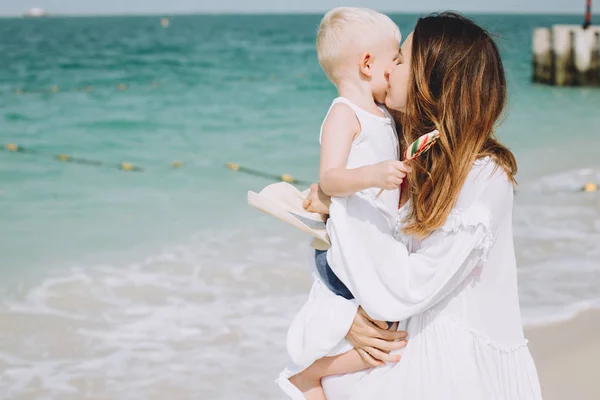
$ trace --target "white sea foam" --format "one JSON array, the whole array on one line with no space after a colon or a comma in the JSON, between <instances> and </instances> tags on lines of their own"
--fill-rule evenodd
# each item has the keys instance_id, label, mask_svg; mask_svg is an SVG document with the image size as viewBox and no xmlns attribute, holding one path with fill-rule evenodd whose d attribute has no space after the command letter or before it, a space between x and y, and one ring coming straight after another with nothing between
<instances>
[{"instance_id":1,"label":"white sea foam","mask_svg":"<svg viewBox=\"0 0 600 400\"><path fill-rule=\"evenodd\" d=\"M201 235L188 244L128 266L97 266L64 270L58 276L48 277L20 294L3 300L0 309L0 365L2 394L8 398L41 397L52 392L52 398L120 398L137 399L160 398L204 398L225 399L238 398L257 399L276 398L276 386L270 383L285 360L285 334L290 318L304 300L310 280L305 264L305 241L273 237L262 247L245 232L241 236L250 237L247 247L213 257L203 249L219 240L224 246L240 236L229 233L209 240ZM301 256L293 258L279 249L288 249Z\"/></svg>"}]
</instances>

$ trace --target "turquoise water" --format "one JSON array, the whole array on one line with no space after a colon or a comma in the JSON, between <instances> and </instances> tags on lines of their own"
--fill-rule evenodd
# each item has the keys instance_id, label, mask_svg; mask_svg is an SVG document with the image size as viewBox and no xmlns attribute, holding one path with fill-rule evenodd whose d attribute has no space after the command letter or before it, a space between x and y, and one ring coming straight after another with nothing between
<instances>
[{"instance_id":1,"label":"turquoise water","mask_svg":"<svg viewBox=\"0 0 600 400\"><path fill-rule=\"evenodd\" d=\"M174 16L168 29L162 29L159 17L129 17L28 20L0 19L0 46L0 144L16 143L39 154L0 153L0 325L10 326L0 334L0 382L15 399L45 390L67 397L158 398L166 393L200 393L212 398L272 398L276 392L270 382L285 359L283 347L286 325L305 297L309 283L306 239L248 208L245 192L262 188L269 180L227 170L228 161L274 174L290 173L298 179L316 180L318 165L318 127L335 92L318 66L313 44L319 15L279 16ZM543 87L530 84L532 28L557 23L580 23L579 16L486 15L474 18L498 35L509 79L510 108L498 135L517 153L522 170L514 220L524 318L533 322L564 317L577 309L596 305L600 271L597 243L600 238L600 197L576 192L583 183L600 179L600 89ZM60 154L106 162L107 167L58 162L51 157ZM223 389L213 383L227 382L227 368L246 374L244 379ZM406 37L417 15L393 15ZM125 161L141 166L144 172L120 172L115 166ZM272 355L257 368L251 358L263 357L265 347ZM183 161L183 168L170 168L173 161Z\"/></svg>"}]
</instances>

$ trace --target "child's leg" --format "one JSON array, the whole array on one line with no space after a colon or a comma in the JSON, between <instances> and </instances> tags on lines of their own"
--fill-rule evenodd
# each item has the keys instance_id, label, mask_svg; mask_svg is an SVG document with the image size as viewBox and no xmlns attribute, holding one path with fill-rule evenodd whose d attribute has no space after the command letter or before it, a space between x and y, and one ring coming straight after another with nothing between
<instances>
[{"instance_id":1,"label":"child's leg","mask_svg":"<svg viewBox=\"0 0 600 400\"><path fill-rule=\"evenodd\" d=\"M328 376L357 372L372 367L362 359L356 349L353 349L341 355L330 357L324 357L316 361L305 370L293 376L289 379L291 383L297 387L304 395L306 399L313 400L325 400L326 398L321 385L321 379Z\"/></svg>"}]
</instances>

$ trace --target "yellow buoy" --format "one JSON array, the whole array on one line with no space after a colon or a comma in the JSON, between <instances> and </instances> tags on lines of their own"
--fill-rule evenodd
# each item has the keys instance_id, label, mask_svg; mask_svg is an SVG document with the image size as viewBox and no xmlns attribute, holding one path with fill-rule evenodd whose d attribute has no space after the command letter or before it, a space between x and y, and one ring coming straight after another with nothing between
<instances>
[{"instance_id":1,"label":"yellow buoy","mask_svg":"<svg viewBox=\"0 0 600 400\"><path fill-rule=\"evenodd\" d=\"M118 84L120 85L118 86L121 91L123 91L127 89L127 85L123 83L120 83L122 84Z\"/></svg>"},{"instance_id":2,"label":"yellow buoy","mask_svg":"<svg viewBox=\"0 0 600 400\"><path fill-rule=\"evenodd\" d=\"M229 163L228 162L227 167L230 169L234 171L238 171L240 167L239 164L233 163Z\"/></svg>"},{"instance_id":3,"label":"yellow buoy","mask_svg":"<svg viewBox=\"0 0 600 400\"><path fill-rule=\"evenodd\" d=\"M86 92L93 92L94 88L94 87L90 85L91 86L87 86L85 89Z\"/></svg>"},{"instance_id":4,"label":"yellow buoy","mask_svg":"<svg viewBox=\"0 0 600 400\"><path fill-rule=\"evenodd\" d=\"M162 24L163 28L165 28L169 27L170 23L170 20L167 18L165 17L161 19L161 26Z\"/></svg>"},{"instance_id":5,"label":"yellow buoy","mask_svg":"<svg viewBox=\"0 0 600 400\"><path fill-rule=\"evenodd\" d=\"M51 87L51 91L54 93L58 93L59 91L59 87L56 85L55 85Z\"/></svg>"},{"instance_id":6,"label":"yellow buoy","mask_svg":"<svg viewBox=\"0 0 600 400\"><path fill-rule=\"evenodd\" d=\"M591 183L586 183L582 189L585 192L596 192L598 189L598 185L590 182Z\"/></svg>"},{"instance_id":7,"label":"yellow buoy","mask_svg":"<svg viewBox=\"0 0 600 400\"><path fill-rule=\"evenodd\" d=\"M5 147L6 150L15 152L18 151L19 148L18 147L16 144L10 143L12 144L6 144Z\"/></svg>"},{"instance_id":8,"label":"yellow buoy","mask_svg":"<svg viewBox=\"0 0 600 400\"><path fill-rule=\"evenodd\" d=\"M23 94L23 90L18 88L19 89L15 89L15 93L16 95L20 95Z\"/></svg>"},{"instance_id":9,"label":"yellow buoy","mask_svg":"<svg viewBox=\"0 0 600 400\"><path fill-rule=\"evenodd\" d=\"M132 163L126 162L122 162L119 166L120 169L126 171L132 171L137 168L133 164Z\"/></svg>"},{"instance_id":10,"label":"yellow buoy","mask_svg":"<svg viewBox=\"0 0 600 400\"><path fill-rule=\"evenodd\" d=\"M294 177L288 174L284 174L280 177L281 181L289 183L295 183L295 181L296 181Z\"/></svg>"},{"instance_id":11,"label":"yellow buoy","mask_svg":"<svg viewBox=\"0 0 600 400\"><path fill-rule=\"evenodd\" d=\"M183 162L181 161L175 161L172 163L172 167L175 168L181 168L183 166Z\"/></svg>"},{"instance_id":12,"label":"yellow buoy","mask_svg":"<svg viewBox=\"0 0 600 400\"><path fill-rule=\"evenodd\" d=\"M68 155L64 154L59 154L57 157L58 160L62 161L66 161L70 160L70 157Z\"/></svg>"}]
</instances>

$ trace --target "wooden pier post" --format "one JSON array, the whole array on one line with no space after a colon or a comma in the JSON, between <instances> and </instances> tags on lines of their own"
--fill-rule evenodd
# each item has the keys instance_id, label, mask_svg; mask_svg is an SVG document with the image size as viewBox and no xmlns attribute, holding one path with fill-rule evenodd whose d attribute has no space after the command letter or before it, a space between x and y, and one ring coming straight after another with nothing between
<instances>
[{"instance_id":1,"label":"wooden pier post","mask_svg":"<svg viewBox=\"0 0 600 400\"><path fill-rule=\"evenodd\" d=\"M596 33L593 29L579 29L575 31L575 44L574 48L575 56L575 84L582 86L590 86L598 84L596 77L598 71L593 69L593 59L595 55Z\"/></svg>"},{"instance_id":2,"label":"wooden pier post","mask_svg":"<svg viewBox=\"0 0 600 400\"><path fill-rule=\"evenodd\" d=\"M534 74L533 81L536 83L552 84L554 79L553 75L552 60L553 55L552 50L552 37L550 29L546 28L537 28L534 30L533 41L533 64Z\"/></svg>"},{"instance_id":3,"label":"wooden pier post","mask_svg":"<svg viewBox=\"0 0 600 400\"><path fill-rule=\"evenodd\" d=\"M533 35L533 82L561 86L600 86L600 26L589 26L586 30L580 25L554 25L551 29L545 28L535 28Z\"/></svg>"},{"instance_id":4,"label":"wooden pier post","mask_svg":"<svg viewBox=\"0 0 600 400\"><path fill-rule=\"evenodd\" d=\"M586 11L583 25L554 25L551 29L545 28L535 28L533 34L533 82L538 83L543 83L561 86L600 86L600 26L592 26L592 0L586 0Z\"/></svg>"},{"instance_id":5,"label":"wooden pier post","mask_svg":"<svg viewBox=\"0 0 600 400\"><path fill-rule=\"evenodd\" d=\"M593 39L592 67L591 65L592 72L592 78L593 84L600 86L600 28L594 32Z\"/></svg>"},{"instance_id":6,"label":"wooden pier post","mask_svg":"<svg viewBox=\"0 0 600 400\"><path fill-rule=\"evenodd\" d=\"M554 80L553 84L560 86L569 86L574 85L575 81L574 77L575 73L575 54L574 50L575 34L568 26L562 25L556 25L552 27L552 34L554 62L553 61L554 73Z\"/></svg>"}]
</instances>

